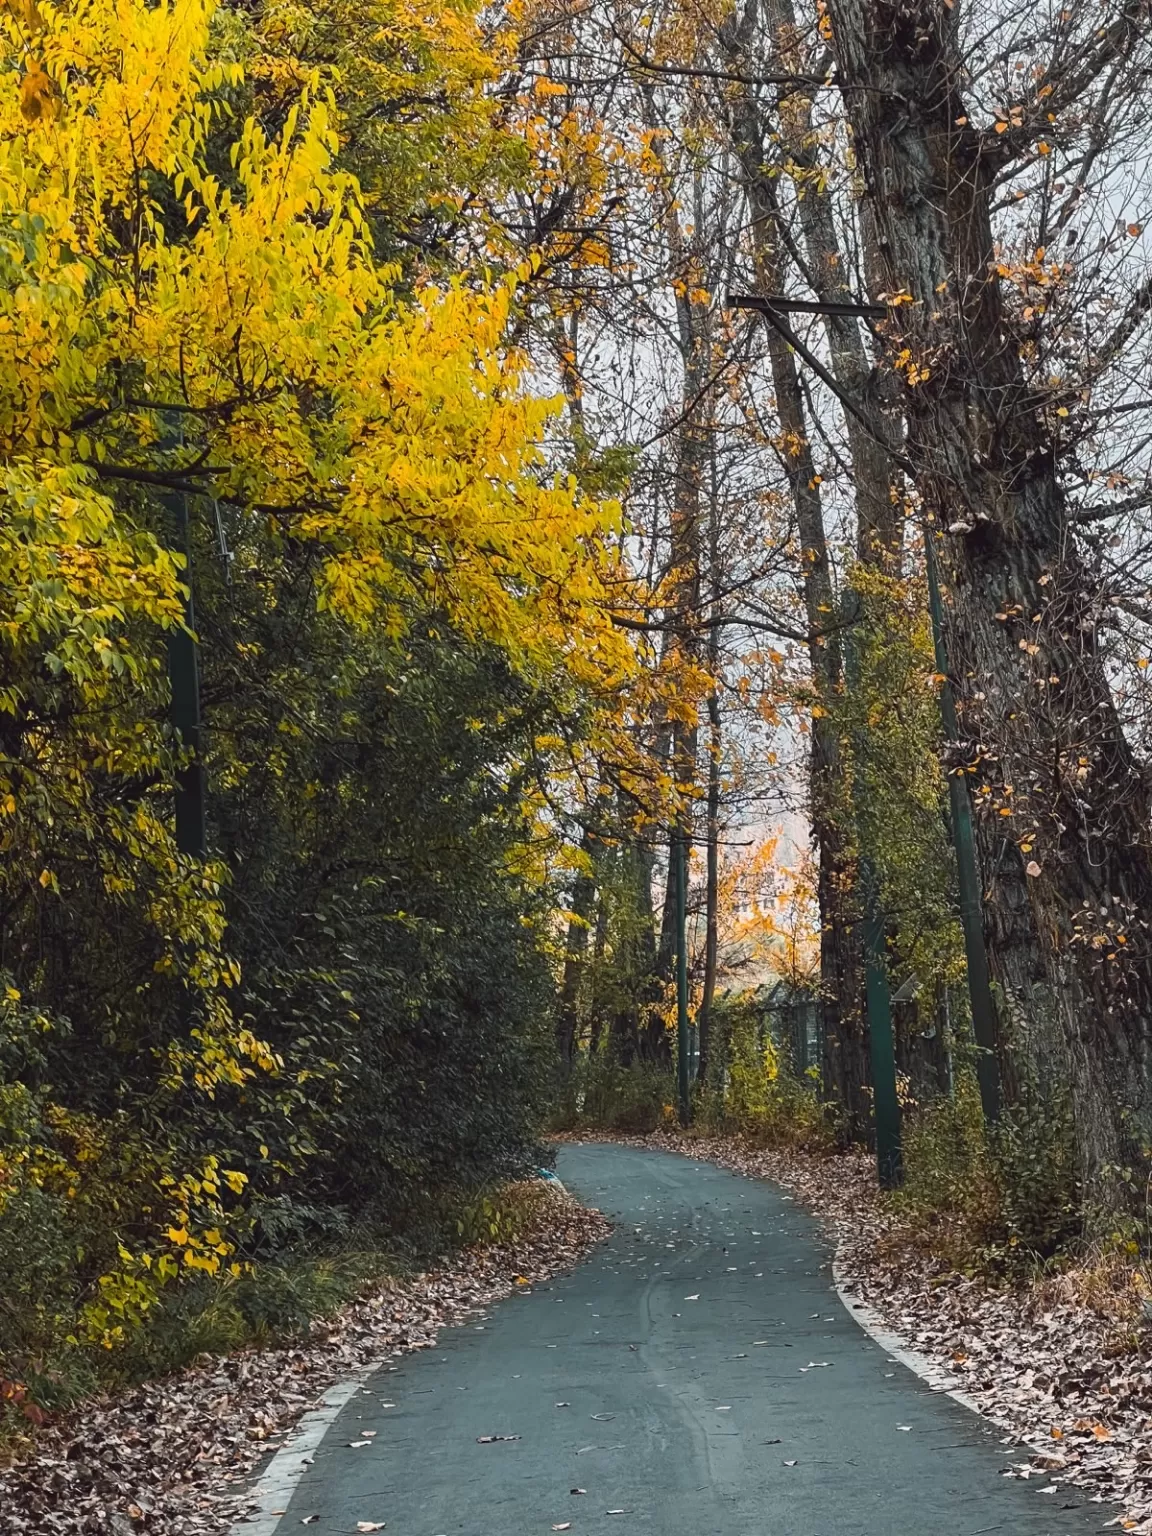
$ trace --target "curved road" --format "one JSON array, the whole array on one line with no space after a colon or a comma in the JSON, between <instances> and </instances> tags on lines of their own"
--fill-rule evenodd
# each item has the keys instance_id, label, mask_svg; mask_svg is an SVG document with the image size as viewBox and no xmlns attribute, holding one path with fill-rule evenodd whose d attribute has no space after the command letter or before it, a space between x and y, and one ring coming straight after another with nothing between
<instances>
[{"instance_id":1,"label":"curved road","mask_svg":"<svg viewBox=\"0 0 1152 1536\"><path fill-rule=\"evenodd\" d=\"M386 1521L386 1536L543 1536L560 1527L577 1536L808 1536L815 1532L846 1536L1056 1536L1100 1530L1114 1510L1000 1474L1009 1461L1022 1459L975 1415L922 1383L863 1334L830 1287L829 1256L815 1223L772 1187L676 1156L605 1145L564 1147L557 1170L569 1186L616 1221L614 1236L573 1273L504 1302L476 1324L445 1333L438 1345L375 1377L341 1409L276 1528L279 1536L307 1527L318 1536L346 1536L362 1521ZM365 1429L377 1432L369 1445L349 1448Z\"/></svg>"}]
</instances>

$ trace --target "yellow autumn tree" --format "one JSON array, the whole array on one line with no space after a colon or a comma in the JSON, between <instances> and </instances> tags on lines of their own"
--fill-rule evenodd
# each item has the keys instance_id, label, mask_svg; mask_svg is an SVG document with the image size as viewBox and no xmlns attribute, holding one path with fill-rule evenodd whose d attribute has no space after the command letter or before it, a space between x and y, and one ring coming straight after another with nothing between
<instances>
[{"instance_id":1,"label":"yellow autumn tree","mask_svg":"<svg viewBox=\"0 0 1152 1536\"><path fill-rule=\"evenodd\" d=\"M185 623L185 565L165 518L173 495L230 509L270 543L311 549L317 603L343 623L401 638L415 614L441 613L460 635L499 648L526 678L558 675L608 702L634 669L630 641L611 621L620 574L608 552L616 515L549 473L543 443L553 406L526 387L524 358L506 340L518 279L428 282L398 297L399 268L376 257L358 182L340 163L341 125L331 81L304 63L275 77L283 108L275 133L236 109L250 98L235 33L205 0L88 0L79 6L11 0L0 16L0 633L5 658L0 703L0 896L10 912L97 878L110 900L141 913L156 940L155 986L134 1005L150 1029L129 1028L122 1011L107 1011L108 1049L152 1053L158 1099L268 1083L273 1104L279 1059L229 1008L238 970L229 959L220 891L228 870L179 855L170 828L171 789L182 759L166 718L165 638ZM89 1317L94 1334L113 1344L150 1304L158 1282L184 1268L214 1272L232 1259L227 1205L242 1196L244 1179L212 1157L189 1168L155 1145L72 1111L54 1110L54 1151L40 1145L19 1086L0 1094L0 1203L24 1179L98 1201L82 1171L117 1145L122 1179L157 1191L150 1241L121 1252L122 1270L104 1277ZM462 96L476 104L486 69L460 10L443 38ZM420 31L421 71L435 70L437 30L397 8L380 24L394 37ZM5 1007L12 1032L62 1027L12 987ZM290 51L291 12L272 12L281 63ZM267 85L274 49L253 60Z\"/></svg>"}]
</instances>

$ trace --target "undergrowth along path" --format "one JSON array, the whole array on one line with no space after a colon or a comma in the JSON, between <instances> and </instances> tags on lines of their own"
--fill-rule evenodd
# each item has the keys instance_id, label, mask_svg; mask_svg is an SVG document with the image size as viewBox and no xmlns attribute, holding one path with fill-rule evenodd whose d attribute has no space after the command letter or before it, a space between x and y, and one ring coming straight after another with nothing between
<instances>
[{"instance_id":1,"label":"undergrowth along path","mask_svg":"<svg viewBox=\"0 0 1152 1536\"><path fill-rule=\"evenodd\" d=\"M5 1536L222 1536L238 1518L257 1513L251 1490L252 1475L331 1384L434 1345L442 1328L459 1324L507 1294L574 1264L608 1234L608 1222L558 1192L541 1199L533 1227L507 1244L465 1250L442 1268L403 1280L386 1279L336 1316L313 1327L306 1339L210 1359L167 1379L149 1383L111 1399L85 1403L40 1434L29 1457L0 1473L0 1531Z\"/></svg>"}]
</instances>

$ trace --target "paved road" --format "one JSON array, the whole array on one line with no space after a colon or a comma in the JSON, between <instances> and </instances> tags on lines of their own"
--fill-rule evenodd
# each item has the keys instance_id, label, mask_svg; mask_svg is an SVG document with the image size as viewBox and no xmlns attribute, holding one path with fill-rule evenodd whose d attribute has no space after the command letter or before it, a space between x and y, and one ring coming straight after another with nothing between
<instances>
[{"instance_id":1,"label":"paved road","mask_svg":"<svg viewBox=\"0 0 1152 1536\"><path fill-rule=\"evenodd\" d=\"M557 1169L568 1185L618 1222L613 1238L575 1272L502 1304L476 1326L453 1330L434 1348L377 1377L349 1401L319 1449L277 1530L285 1536L313 1514L315 1536L346 1536L363 1520L386 1520L386 1536L543 1536L570 1521L571 1536L807 1536L817 1532L845 1536L1055 1536L1099 1530L1114 1511L999 1474L1013 1456L973 1413L925 1386L862 1333L830 1288L828 1255L813 1221L772 1188L673 1155L598 1145L564 1147ZM347 1448L365 1429L378 1431L370 1446ZM478 1436L519 1437L480 1445Z\"/></svg>"}]
</instances>

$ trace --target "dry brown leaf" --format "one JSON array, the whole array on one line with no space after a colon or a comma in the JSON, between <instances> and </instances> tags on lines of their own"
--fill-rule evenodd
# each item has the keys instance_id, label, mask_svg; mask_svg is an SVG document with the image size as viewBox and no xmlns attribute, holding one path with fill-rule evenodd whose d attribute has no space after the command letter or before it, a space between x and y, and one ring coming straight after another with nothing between
<instances>
[{"instance_id":1,"label":"dry brown leaf","mask_svg":"<svg viewBox=\"0 0 1152 1536\"><path fill-rule=\"evenodd\" d=\"M4 1536L45 1536L46 1531L110 1532L108 1512L135 1503L146 1513L140 1528L170 1536L226 1536L236 1523L256 1512L251 1476L267 1452L270 1438L295 1424L331 1384L429 1346L442 1328L463 1323L513 1291L516 1275L537 1282L570 1267L612 1230L604 1218L559 1195L549 1204L547 1220L505 1246L467 1250L438 1272L399 1281L390 1276L308 1336L274 1348L209 1359L163 1381L145 1383L110 1401L90 1402L51 1420L18 1462L0 1468L0 1503ZM319 1514L303 1517L308 1526L320 1522Z\"/></svg>"}]
</instances>

